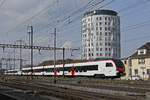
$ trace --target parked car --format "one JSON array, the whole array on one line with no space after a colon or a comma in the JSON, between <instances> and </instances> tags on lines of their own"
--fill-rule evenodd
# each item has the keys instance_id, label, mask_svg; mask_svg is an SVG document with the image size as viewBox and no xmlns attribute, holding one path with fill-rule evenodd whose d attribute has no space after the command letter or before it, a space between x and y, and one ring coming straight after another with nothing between
<instances>
[{"instance_id":1,"label":"parked car","mask_svg":"<svg viewBox=\"0 0 150 100\"><path fill-rule=\"evenodd\" d=\"M131 78L131 76L127 79L129 80L142 80L142 78L140 76L136 75L132 76Z\"/></svg>"}]
</instances>

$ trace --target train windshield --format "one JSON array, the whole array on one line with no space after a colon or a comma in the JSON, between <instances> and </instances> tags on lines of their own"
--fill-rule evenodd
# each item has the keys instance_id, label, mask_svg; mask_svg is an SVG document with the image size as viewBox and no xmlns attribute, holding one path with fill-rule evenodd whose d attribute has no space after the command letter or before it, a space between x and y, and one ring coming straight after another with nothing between
<instances>
[{"instance_id":1,"label":"train windshield","mask_svg":"<svg viewBox=\"0 0 150 100\"><path fill-rule=\"evenodd\" d=\"M123 68L124 66L124 65L121 60L117 59L113 60L115 61L117 67L119 67Z\"/></svg>"}]
</instances>

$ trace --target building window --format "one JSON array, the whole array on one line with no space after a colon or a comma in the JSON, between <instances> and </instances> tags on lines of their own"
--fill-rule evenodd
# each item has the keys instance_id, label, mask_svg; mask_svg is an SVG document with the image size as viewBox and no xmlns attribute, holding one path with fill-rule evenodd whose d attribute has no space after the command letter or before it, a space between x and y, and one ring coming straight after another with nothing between
<instances>
[{"instance_id":1,"label":"building window","mask_svg":"<svg viewBox=\"0 0 150 100\"><path fill-rule=\"evenodd\" d=\"M99 32L96 32L96 35L99 35Z\"/></svg>"},{"instance_id":2,"label":"building window","mask_svg":"<svg viewBox=\"0 0 150 100\"><path fill-rule=\"evenodd\" d=\"M105 31L107 31L107 27L105 27Z\"/></svg>"},{"instance_id":3,"label":"building window","mask_svg":"<svg viewBox=\"0 0 150 100\"><path fill-rule=\"evenodd\" d=\"M100 35L102 35L102 32L100 32Z\"/></svg>"},{"instance_id":4,"label":"building window","mask_svg":"<svg viewBox=\"0 0 150 100\"><path fill-rule=\"evenodd\" d=\"M95 19L98 20L98 17Z\"/></svg>"},{"instance_id":5,"label":"building window","mask_svg":"<svg viewBox=\"0 0 150 100\"><path fill-rule=\"evenodd\" d=\"M99 22L99 25L103 24L101 23L103 22Z\"/></svg>"},{"instance_id":6,"label":"building window","mask_svg":"<svg viewBox=\"0 0 150 100\"><path fill-rule=\"evenodd\" d=\"M97 55L98 56L99 56L98 52Z\"/></svg>"},{"instance_id":7,"label":"building window","mask_svg":"<svg viewBox=\"0 0 150 100\"><path fill-rule=\"evenodd\" d=\"M102 43L100 43L100 46L102 46Z\"/></svg>"},{"instance_id":8,"label":"building window","mask_svg":"<svg viewBox=\"0 0 150 100\"><path fill-rule=\"evenodd\" d=\"M102 56L102 53L100 53L100 56Z\"/></svg>"},{"instance_id":9,"label":"building window","mask_svg":"<svg viewBox=\"0 0 150 100\"><path fill-rule=\"evenodd\" d=\"M105 20L107 20L107 17L105 17Z\"/></svg>"},{"instance_id":10,"label":"building window","mask_svg":"<svg viewBox=\"0 0 150 100\"><path fill-rule=\"evenodd\" d=\"M138 58L138 63L141 64L145 64L145 59L144 58L140 58L139 60Z\"/></svg>"},{"instance_id":11,"label":"building window","mask_svg":"<svg viewBox=\"0 0 150 100\"><path fill-rule=\"evenodd\" d=\"M146 49L140 49L142 50L138 50L138 55L146 54Z\"/></svg>"},{"instance_id":12,"label":"building window","mask_svg":"<svg viewBox=\"0 0 150 100\"><path fill-rule=\"evenodd\" d=\"M107 32L105 32L105 36L107 36Z\"/></svg>"},{"instance_id":13,"label":"building window","mask_svg":"<svg viewBox=\"0 0 150 100\"><path fill-rule=\"evenodd\" d=\"M147 75L149 75L150 73L150 69L147 69Z\"/></svg>"},{"instance_id":14,"label":"building window","mask_svg":"<svg viewBox=\"0 0 150 100\"><path fill-rule=\"evenodd\" d=\"M96 46L98 46L98 43L96 43Z\"/></svg>"},{"instance_id":15,"label":"building window","mask_svg":"<svg viewBox=\"0 0 150 100\"><path fill-rule=\"evenodd\" d=\"M125 59L124 64L127 64L127 61Z\"/></svg>"},{"instance_id":16,"label":"building window","mask_svg":"<svg viewBox=\"0 0 150 100\"><path fill-rule=\"evenodd\" d=\"M99 17L99 21L100 20L103 18Z\"/></svg>"},{"instance_id":17,"label":"building window","mask_svg":"<svg viewBox=\"0 0 150 100\"><path fill-rule=\"evenodd\" d=\"M100 30L102 30L102 27L100 27Z\"/></svg>"},{"instance_id":18,"label":"building window","mask_svg":"<svg viewBox=\"0 0 150 100\"><path fill-rule=\"evenodd\" d=\"M96 48L96 51L99 51L99 48Z\"/></svg>"},{"instance_id":19,"label":"building window","mask_svg":"<svg viewBox=\"0 0 150 100\"><path fill-rule=\"evenodd\" d=\"M96 27L96 30L98 30L98 27Z\"/></svg>"},{"instance_id":20,"label":"building window","mask_svg":"<svg viewBox=\"0 0 150 100\"><path fill-rule=\"evenodd\" d=\"M100 51L102 51L102 48L100 48Z\"/></svg>"},{"instance_id":21,"label":"building window","mask_svg":"<svg viewBox=\"0 0 150 100\"><path fill-rule=\"evenodd\" d=\"M135 69L135 75L138 75L138 69Z\"/></svg>"}]
</instances>

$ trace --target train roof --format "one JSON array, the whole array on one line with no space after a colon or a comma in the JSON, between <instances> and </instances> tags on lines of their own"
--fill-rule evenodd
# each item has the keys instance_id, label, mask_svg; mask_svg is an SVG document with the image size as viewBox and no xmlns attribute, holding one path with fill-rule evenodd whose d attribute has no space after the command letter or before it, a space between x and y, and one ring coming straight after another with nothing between
<instances>
[{"instance_id":1,"label":"train roof","mask_svg":"<svg viewBox=\"0 0 150 100\"><path fill-rule=\"evenodd\" d=\"M121 60L117 58L95 58L97 59L92 59L88 61L92 61L105 60Z\"/></svg>"},{"instance_id":2,"label":"train roof","mask_svg":"<svg viewBox=\"0 0 150 100\"><path fill-rule=\"evenodd\" d=\"M72 64L83 63L87 63L99 61L104 60L112 60L117 61L121 59L113 58L98 58L94 59L88 60L83 61L85 60L76 62L69 62L64 64ZM39 67L46 66L54 66L52 65L43 65L39 66L33 66L37 68ZM62 65L63 63L59 64L55 64L58 65ZM27 67L23 69L26 69L27 68L27 69L31 67Z\"/></svg>"}]
</instances>

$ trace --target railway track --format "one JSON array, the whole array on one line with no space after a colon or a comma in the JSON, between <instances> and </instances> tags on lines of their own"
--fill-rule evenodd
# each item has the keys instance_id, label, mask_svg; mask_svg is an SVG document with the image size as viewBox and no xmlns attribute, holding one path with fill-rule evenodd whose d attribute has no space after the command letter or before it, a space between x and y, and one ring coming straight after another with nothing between
<instances>
[{"instance_id":1,"label":"railway track","mask_svg":"<svg viewBox=\"0 0 150 100\"><path fill-rule=\"evenodd\" d=\"M113 90L118 91L123 91L137 93L143 93L150 92L150 87L144 87L130 86L125 85L113 84L99 83L101 84L87 83L82 83L82 82L78 84L79 83L72 83L64 82L60 82L60 84L63 84L76 86L87 87L101 89Z\"/></svg>"},{"instance_id":2,"label":"railway track","mask_svg":"<svg viewBox=\"0 0 150 100\"><path fill-rule=\"evenodd\" d=\"M89 92L85 91L77 90L61 87L51 85L47 85L40 83L39 83L35 81L14 81L10 82L6 82L8 83L2 82L0 82L0 85L9 87L17 89L19 89L26 92L26 91L30 91L26 93L30 93L29 92L35 95L44 96L52 96L64 99L65 100L137 100L137 98L133 97L122 96L118 96L103 94L93 92Z\"/></svg>"}]
</instances>

